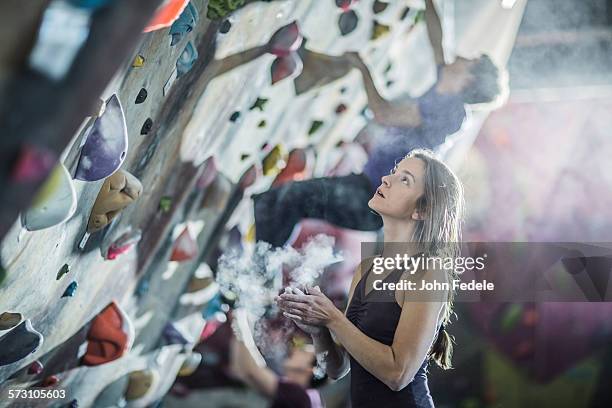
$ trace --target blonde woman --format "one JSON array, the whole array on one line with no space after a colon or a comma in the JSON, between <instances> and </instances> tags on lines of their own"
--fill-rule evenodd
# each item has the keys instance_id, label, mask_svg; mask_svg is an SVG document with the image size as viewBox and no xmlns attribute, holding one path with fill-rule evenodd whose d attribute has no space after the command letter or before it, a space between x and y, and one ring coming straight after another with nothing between
<instances>
[{"instance_id":1,"label":"blonde woman","mask_svg":"<svg viewBox=\"0 0 612 408\"><path fill-rule=\"evenodd\" d=\"M372 298L375 280L382 279L387 282L396 282L407 277L406 271L394 270L384 275L376 275L366 268L358 268L351 284L348 307L344 315L318 288L306 288L306 294L283 294L276 299L281 310L301 328L311 334L318 354L324 358L328 375L332 378L339 378L351 370L351 400L353 408L370 407L434 407L429 391L426 372L429 359L445 369L451 367L452 342L445 328L452 310L453 292L443 290L436 299L424 300L410 291L395 290L387 301L377 301ZM460 182L453 172L429 151L415 150L398 163L390 174L382 177L382 182L367 205L382 217L385 245L382 256L392 255L390 242L410 243L416 249L410 256L421 252L426 256L453 256L457 254L463 205L463 190ZM444 279L449 282L454 276L453 271L423 270L416 276L425 281Z\"/></svg>"}]
</instances>

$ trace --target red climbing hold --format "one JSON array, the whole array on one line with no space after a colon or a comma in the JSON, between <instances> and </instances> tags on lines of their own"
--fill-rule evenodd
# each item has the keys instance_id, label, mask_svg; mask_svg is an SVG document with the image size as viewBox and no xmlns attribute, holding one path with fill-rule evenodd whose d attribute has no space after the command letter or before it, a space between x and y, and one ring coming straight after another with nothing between
<instances>
[{"instance_id":1,"label":"red climbing hold","mask_svg":"<svg viewBox=\"0 0 612 408\"><path fill-rule=\"evenodd\" d=\"M195 241L192 237L187 227L185 227L181 234L178 237L175 242L170 260L180 262L186 261L192 259L197 255L198 249L197 245Z\"/></svg>"}]
</instances>

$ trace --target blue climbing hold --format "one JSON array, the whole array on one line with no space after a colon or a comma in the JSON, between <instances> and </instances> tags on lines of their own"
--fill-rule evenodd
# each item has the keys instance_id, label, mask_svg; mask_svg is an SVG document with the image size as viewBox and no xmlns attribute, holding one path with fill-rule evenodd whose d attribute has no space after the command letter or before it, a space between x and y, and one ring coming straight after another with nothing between
<instances>
[{"instance_id":1,"label":"blue climbing hold","mask_svg":"<svg viewBox=\"0 0 612 408\"><path fill-rule=\"evenodd\" d=\"M176 62L177 76L178 77L187 73L193 66L198 57L198 53L192 42L188 42L183 51Z\"/></svg>"},{"instance_id":2,"label":"blue climbing hold","mask_svg":"<svg viewBox=\"0 0 612 408\"><path fill-rule=\"evenodd\" d=\"M191 32L197 23L199 19L198 13L195 7L190 3L185 8L178 19L171 26L169 34L172 36L171 43L170 45L173 46L180 42L185 34Z\"/></svg>"},{"instance_id":3,"label":"blue climbing hold","mask_svg":"<svg viewBox=\"0 0 612 408\"><path fill-rule=\"evenodd\" d=\"M78 282L74 281L70 283L64 292L62 296L62 298L65 297L72 297L74 296L78 286Z\"/></svg>"}]
</instances>

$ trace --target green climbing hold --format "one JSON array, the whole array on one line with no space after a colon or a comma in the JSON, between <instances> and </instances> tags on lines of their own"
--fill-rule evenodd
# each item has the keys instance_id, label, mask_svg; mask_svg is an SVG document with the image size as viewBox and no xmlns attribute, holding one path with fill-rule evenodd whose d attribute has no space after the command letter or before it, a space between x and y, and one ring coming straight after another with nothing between
<instances>
[{"instance_id":1,"label":"green climbing hold","mask_svg":"<svg viewBox=\"0 0 612 408\"><path fill-rule=\"evenodd\" d=\"M162 213L167 213L171 208L172 202L172 198L168 196L165 196L160 199L159 206L159 208Z\"/></svg>"},{"instance_id":2,"label":"green climbing hold","mask_svg":"<svg viewBox=\"0 0 612 408\"><path fill-rule=\"evenodd\" d=\"M207 17L211 20L218 20L226 18L229 14L245 5L246 0L210 0L208 4Z\"/></svg>"},{"instance_id":3,"label":"green climbing hold","mask_svg":"<svg viewBox=\"0 0 612 408\"><path fill-rule=\"evenodd\" d=\"M311 135L315 133L321 128L324 123L325 122L318 120L314 120L316 121L313 121L310 128L308 132L308 135Z\"/></svg>"},{"instance_id":4,"label":"green climbing hold","mask_svg":"<svg viewBox=\"0 0 612 408\"><path fill-rule=\"evenodd\" d=\"M266 105L269 99L265 98L262 98L258 97L251 107L248 109L251 110L258 109L263 112Z\"/></svg>"},{"instance_id":5,"label":"green climbing hold","mask_svg":"<svg viewBox=\"0 0 612 408\"><path fill-rule=\"evenodd\" d=\"M258 124L257 128L263 128L267 126L267 124L266 120L261 120Z\"/></svg>"},{"instance_id":6,"label":"green climbing hold","mask_svg":"<svg viewBox=\"0 0 612 408\"><path fill-rule=\"evenodd\" d=\"M65 274L69 273L70 269L68 264L64 264L59 271L56 276L56 280L58 280L62 278Z\"/></svg>"},{"instance_id":7,"label":"green climbing hold","mask_svg":"<svg viewBox=\"0 0 612 408\"><path fill-rule=\"evenodd\" d=\"M423 10L419 10L415 15L414 20L414 24L418 24L419 22L424 21L425 17L425 11Z\"/></svg>"}]
</instances>

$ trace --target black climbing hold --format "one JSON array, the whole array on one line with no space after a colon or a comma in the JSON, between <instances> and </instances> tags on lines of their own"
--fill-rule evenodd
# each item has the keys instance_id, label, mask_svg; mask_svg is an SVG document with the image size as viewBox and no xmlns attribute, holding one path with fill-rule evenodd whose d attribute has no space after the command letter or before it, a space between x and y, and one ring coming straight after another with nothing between
<instances>
[{"instance_id":1,"label":"black climbing hold","mask_svg":"<svg viewBox=\"0 0 612 408\"><path fill-rule=\"evenodd\" d=\"M142 103L146 100L147 96L147 92L145 88L141 88L141 89L138 94L135 101L135 104L140 104Z\"/></svg>"},{"instance_id":2,"label":"black climbing hold","mask_svg":"<svg viewBox=\"0 0 612 408\"><path fill-rule=\"evenodd\" d=\"M64 264L60 269L57 274L56 276L56 280L58 280L62 278L65 274L69 273L70 269L68 264Z\"/></svg>"},{"instance_id":3,"label":"black climbing hold","mask_svg":"<svg viewBox=\"0 0 612 408\"><path fill-rule=\"evenodd\" d=\"M359 18L355 11L350 10L345 12L341 13L338 22L339 29L342 36L345 36L349 34L354 31L358 24Z\"/></svg>"},{"instance_id":4,"label":"black climbing hold","mask_svg":"<svg viewBox=\"0 0 612 408\"><path fill-rule=\"evenodd\" d=\"M265 106L269 100L268 98L262 98L258 97L251 107L248 109L251 110L258 109L263 112L265 108Z\"/></svg>"},{"instance_id":5,"label":"black climbing hold","mask_svg":"<svg viewBox=\"0 0 612 408\"><path fill-rule=\"evenodd\" d=\"M347 91L347 87L343 87L342 88L341 87L339 91L341 94L345 94Z\"/></svg>"},{"instance_id":6,"label":"black climbing hold","mask_svg":"<svg viewBox=\"0 0 612 408\"><path fill-rule=\"evenodd\" d=\"M241 114L240 113L239 111L235 111L230 117L230 121L232 122L236 122L239 118Z\"/></svg>"},{"instance_id":7,"label":"black climbing hold","mask_svg":"<svg viewBox=\"0 0 612 408\"><path fill-rule=\"evenodd\" d=\"M153 125L153 123L152 119L148 118L144 123L141 129L140 134L143 135L147 135L150 131Z\"/></svg>"},{"instance_id":8,"label":"black climbing hold","mask_svg":"<svg viewBox=\"0 0 612 408\"><path fill-rule=\"evenodd\" d=\"M0 286L6 277L7 275L6 269L1 265L0 266Z\"/></svg>"},{"instance_id":9,"label":"black climbing hold","mask_svg":"<svg viewBox=\"0 0 612 408\"><path fill-rule=\"evenodd\" d=\"M314 120L312 123L310 128L308 132L308 135L311 135L315 133L321 128L324 123L323 121L318 120Z\"/></svg>"},{"instance_id":10,"label":"black climbing hold","mask_svg":"<svg viewBox=\"0 0 612 408\"><path fill-rule=\"evenodd\" d=\"M402 12L400 16L400 19L403 20L407 17L411 9L409 8L411 7L406 7Z\"/></svg>"},{"instance_id":11,"label":"black climbing hold","mask_svg":"<svg viewBox=\"0 0 612 408\"><path fill-rule=\"evenodd\" d=\"M24 358L37 350L43 342L43 336L33 328L29 319L27 319L0 338L0 366L11 364Z\"/></svg>"},{"instance_id":12,"label":"black climbing hold","mask_svg":"<svg viewBox=\"0 0 612 408\"><path fill-rule=\"evenodd\" d=\"M250 154L242 154L240 158L241 161L243 161L250 157Z\"/></svg>"},{"instance_id":13,"label":"black climbing hold","mask_svg":"<svg viewBox=\"0 0 612 408\"><path fill-rule=\"evenodd\" d=\"M384 71L384 74L387 74L392 68L392 63L388 63Z\"/></svg>"},{"instance_id":14,"label":"black climbing hold","mask_svg":"<svg viewBox=\"0 0 612 408\"><path fill-rule=\"evenodd\" d=\"M220 33L225 34L229 32L232 26L230 21L226 19L227 20L224 20L219 29Z\"/></svg>"},{"instance_id":15,"label":"black climbing hold","mask_svg":"<svg viewBox=\"0 0 612 408\"><path fill-rule=\"evenodd\" d=\"M268 147L269 146L268 143L264 143L261 147L260 150L265 151Z\"/></svg>"},{"instance_id":16,"label":"black climbing hold","mask_svg":"<svg viewBox=\"0 0 612 408\"><path fill-rule=\"evenodd\" d=\"M373 7L372 9L374 14L377 14L382 12L388 7L389 3L384 2L377 0L375 0L374 4L373 2Z\"/></svg>"},{"instance_id":17,"label":"black climbing hold","mask_svg":"<svg viewBox=\"0 0 612 408\"><path fill-rule=\"evenodd\" d=\"M262 120L258 123L257 127L259 128L263 128L267 126L267 124L266 120Z\"/></svg>"},{"instance_id":18,"label":"black climbing hold","mask_svg":"<svg viewBox=\"0 0 612 408\"><path fill-rule=\"evenodd\" d=\"M386 82L386 86L389 87L391 87L394 83L394 81L393 80L389 80Z\"/></svg>"}]
</instances>

